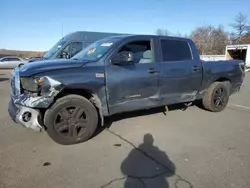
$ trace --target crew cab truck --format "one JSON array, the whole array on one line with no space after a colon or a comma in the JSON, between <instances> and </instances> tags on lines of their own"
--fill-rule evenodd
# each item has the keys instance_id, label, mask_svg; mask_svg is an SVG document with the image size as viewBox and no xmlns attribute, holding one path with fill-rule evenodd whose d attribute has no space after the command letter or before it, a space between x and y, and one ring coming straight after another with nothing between
<instances>
[{"instance_id":1,"label":"crew cab truck","mask_svg":"<svg viewBox=\"0 0 250 188\"><path fill-rule=\"evenodd\" d=\"M230 95L240 90L244 77L244 62L240 60L218 61L213 62L201 61L197 50L192 40L184 38L149 35L124 35L122 36L113 36L96 41L70 59L51 60L26 64L13 70L11 81L11 99L9 103L9 114L14 121L34 130L40 130L44 128L50 137L59 144L74 144L88 140L93 134L97 128L98 124L104 125L103 118L114 114L168 105L178 103L188 103L200 100L206 109L213 112L220 112L227 106Z\"/></svg>"}]
</instances>

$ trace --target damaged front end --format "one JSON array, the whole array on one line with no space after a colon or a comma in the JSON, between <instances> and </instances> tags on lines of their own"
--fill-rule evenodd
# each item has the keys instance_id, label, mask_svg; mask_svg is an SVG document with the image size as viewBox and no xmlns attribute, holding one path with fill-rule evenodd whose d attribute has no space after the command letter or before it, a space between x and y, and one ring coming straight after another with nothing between
<instances>
[{"instance_id":1,"label":"damaged front end","mask_svg":"<svg viewBox=\"0 0 250 188\"><path fill-rule=\"evenodd\" d=\"M11 85L11 99L9 103L9 114L14 121L34 130L39 131L42 129L41 120L41 116L40 109L45 109L49 107L54 100L54 97L63 89L63 85L59 82L47 76L37 77L19 77L19 68L17 68L12 71L11 81L10 79Z\"/></svg>"}]
</instances>

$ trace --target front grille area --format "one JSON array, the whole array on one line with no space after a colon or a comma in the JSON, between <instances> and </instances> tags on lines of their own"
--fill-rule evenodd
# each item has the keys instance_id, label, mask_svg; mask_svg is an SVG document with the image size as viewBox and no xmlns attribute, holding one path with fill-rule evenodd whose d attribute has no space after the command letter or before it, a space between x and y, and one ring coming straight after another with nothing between
<instances>
[{"instance_id":1,"label":"front grille area","mask_svg":"<svg viewBox=\"0 0 250 188\"><path fill-rule=\"evenodd\" d=\"M11 87L11 91L13 95L16 95L15 84L15 76L12 76L12 77L10 81Z\"/></svg>"},{"instance_id":2,"label":"front grille area","mask_svg":"<svg viewBox=\"0 0 250 188\"><path fill-rule=\"evenodd\" d=\"M10 79L11 90L11 94L13 97L19 95L20 95L20 80L19 75L19 71L17 68L12 71L11 81Z\"/></svg>"}]
</instances>

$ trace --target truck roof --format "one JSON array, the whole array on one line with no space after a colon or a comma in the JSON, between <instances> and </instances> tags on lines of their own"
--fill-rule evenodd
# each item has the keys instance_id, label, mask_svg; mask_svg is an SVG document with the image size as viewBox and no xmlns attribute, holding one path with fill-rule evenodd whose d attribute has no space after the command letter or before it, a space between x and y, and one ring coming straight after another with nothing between
<instances>
[{"instance_id":1,"label":"truck roof","mask_svg":"<svg viewBox=\"0 0 250 188\"><path fill-rule=\"evenodd\" d=\"M124 35L111 36L107 38L120 38L118 39L127 38L131 38L131 39L135 38L146 37L159 38L172 39L186 41L191 41L191 39L182 37L169 36L153 35L137 34L122 34Z\"/></svg>"},{"instance_id":2,"label":"truck roof","mask_svg":"<svg viewBox=\"0 0 250 188\"><path fill-rule=\"evenodd\" d=\"M172 39L179 40L190 41L191 39L181 37L169 36L154 35L138 34L116 33L98 32L86 31L77 31L68 34L61 39L68 40L86 40L95 41L97 37L98 38L108 38L112 37L119 38L131 38L144 37L161 38Z\"/></svg>"},{"instance_id":3,"label":"truck roof","mask_svg":"<svg viewBox=\"0 0 250 188\"><path fill-rule=\"evenodd\" d=\"M78 31L70 33L66 35L61 39L68 40L86 40L95 41L97 37L98 38L105 38L111 36L122 35L126 35L128 34L118 33L112 33L100 32L84 31Z\"/></svg>"}]
</instances>

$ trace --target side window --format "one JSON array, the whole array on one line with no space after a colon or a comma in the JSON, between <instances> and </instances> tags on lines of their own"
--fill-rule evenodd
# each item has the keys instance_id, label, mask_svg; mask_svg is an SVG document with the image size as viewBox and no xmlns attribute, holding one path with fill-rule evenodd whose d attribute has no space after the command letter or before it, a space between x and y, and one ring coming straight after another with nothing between
<instances>
[{"instance_id":1,"label":"side window","mask_svg":"<svg viewBox=\"0 0 250 188\"><path fill-rule=\"evenodd\" d=\"M16 58L9 58L11 62L12 61L20 61L20 59Z\"/></svg>"},{"instance_id":2,"label":"side window","mask_svg":"<svg viewBox=\"0 0 250 188\"><path fill-rule=\"evenodd\" d=\"M70 59L72 57L82 50L82 42L74 42L72 43L71 44L71 48Z\"/></svg>"},{"instance_id":3,"label":"side window","mask_svg":"<svg viewBox=\"0 0 250 188\"><path fill-rule=\"evenodd\" d=\"M153 57L151 46L151 42L148 40L143 40L139 41L135 41L128 43L121 47L121 48L118 52L118 53L124 51L128 51L133 53L134 57L134 63L152 63L154 62Z\"/></svg>"},{"instance_id":4,"label":"side window","mask_svg":"<svg viewBox=\"0 0 250 188\"><path fill-rule=\"evenodd\" d=\"M192 58L191 52L189 46L187 42L183 41L173 40L164 39L162 40L161 41L161 47L162 51L163 61L178 61L191 60Z\"/></svg>"},{"instance_id":5,"label":"side window","mask_svg":"<svg viewBox=\"0 0 250 188\"><path fill-rule=\"evenodd\" d=\"M70 58L72 57L82 50L82 42L73 42L69 44L68 44L61 53L60 52L59 58Z\"/></svg>"},{"instance_id":6,"label":"side window","mask_svg":"<svg viewBox=\"0 0 250 188\"><path fill-rule=\"evenodd\" d=\"M66 46L61 52L59 56L60 58L64 58L68 59L69 58L70 50L70 44Z\"/></svg>"},{"instance_id":7,"label":"side window","mask_svg":"<svg viewBox=\"0 0 250 188\"><path fill-rule=\"evenodd\" d=\"M9 61L9 58L4 58L0 61L2 62Z\"/></svg>"}]
</instances>

